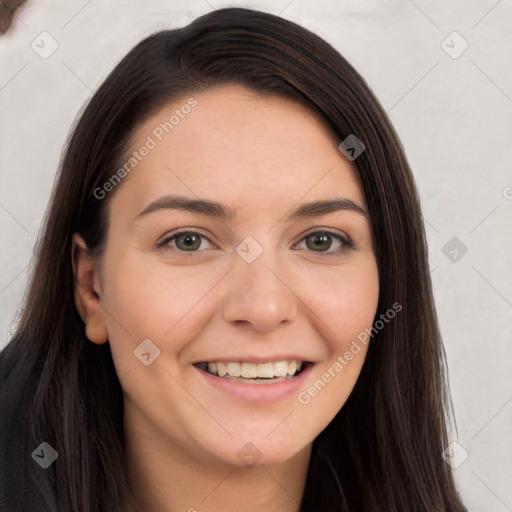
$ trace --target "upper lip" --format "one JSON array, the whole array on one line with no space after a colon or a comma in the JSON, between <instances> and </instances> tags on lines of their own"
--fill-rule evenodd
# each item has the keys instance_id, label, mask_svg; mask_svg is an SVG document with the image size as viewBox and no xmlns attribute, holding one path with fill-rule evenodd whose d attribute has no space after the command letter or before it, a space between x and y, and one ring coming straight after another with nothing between
<instances>
[{"instance_id":1,"label":"upper lip","mask_svg":"<svg viewBox=\"0 0 512 512\"><path fill-rule=\"evenodd\" d=\"M312 362L311 359L296 355L288 355L270 355L266 357L264 356L235 356L212 358L205 358L194 362L193 364L201 363L216 362L243 362L257 364L270 362L289 361Z\"/></svg>"}]
</instances>

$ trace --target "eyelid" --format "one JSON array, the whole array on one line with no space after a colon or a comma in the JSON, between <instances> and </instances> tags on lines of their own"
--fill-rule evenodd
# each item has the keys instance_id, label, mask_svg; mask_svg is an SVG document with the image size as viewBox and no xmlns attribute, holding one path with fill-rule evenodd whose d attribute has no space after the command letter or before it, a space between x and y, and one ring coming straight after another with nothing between
<instances>
[{"instance_id":1,"label":"eyelid","mask_svg":"<svg viewBox=\"0 0 512 512\"><path fill-rule=\"evenodd\" d=\"M186 234L197 234L206 239L211 244L216 248L218 247L211 239L198 228L191 227L189 228L181 228L166 234L158 240L156 244L157 248L165 248L170 241L176 239L179 235ZM197 252L203 252L201 251L190 251L190 253ZM181 252L188 252L186 251L178 251Z\"/></svg>"},{"instance_id":2,"label":"eyelid","mask_svg":"<svg viewBox=\"0 0 512 512\"><path fill-rule=\"evenodd\" d=\"M342 245L341 248L336 251L310 251L314 253L329 255L334 255L338 254L345 249L350 249L354 247L354 245L350 237L344 233L327 228L316 227L302 235L299 240L292 245L292 248L304 241L309 236L315 234L326 234L339 240ZM182 234L197 234L204 238L216 248L219 248L213 241L198 228L191 227L189 228L181 228L166 234L156 242L157 248L164 248L168 245L170 241L174 240ZM202 251L182 251L178 249L178 252L193 254L193 253L204 252Z\"/></svg>"},{"instance_id":3,"label":"eyelid","mask_svg":"<svg viewBox=\"0 0 512 512\"><path fill-rule=\"evenodd\" d=\"M354 244L350 237L345 233L327 228L317 227L307 232L301 236L298 242L294 243L292 247L294 247L301 243L310 236L314 234L326 234L335 238L339 240L342 245L341 248L336 251L310 251L310 252L319 254L330 255L338 255L341 251L354 248Z\"/></svg>"},{"instance_id":4,"label":"eyelid","mask_svg":"<svg viewBox=\"0 0 512 512\"><path fill-rule=\"evenodd\" d=\"M352 241L348 235L342 231L333 229L331 228L315 227L305 233L305 234L301 235L301 240L311 235L312 234L320 233L324 233L339 237L346 240L348 242L352 243Z\"/></svg>"}]
</instances>

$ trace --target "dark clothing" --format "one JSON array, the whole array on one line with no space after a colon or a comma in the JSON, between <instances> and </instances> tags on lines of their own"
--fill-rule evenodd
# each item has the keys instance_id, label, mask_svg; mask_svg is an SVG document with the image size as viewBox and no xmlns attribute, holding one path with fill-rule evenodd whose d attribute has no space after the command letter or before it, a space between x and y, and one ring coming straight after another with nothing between
<instances>
[{"instance_id":1,"label":"dark clothing","mask_svg":"<svg viewBox=\"0 0 512 512\"><path fill-rule=\"evenodd\" d=\"M7 377L4 361L0 354L0 512L50 512L34 482L30 484L26 473L28 464L37 464L32 458L32 452L36 447L27 447L27 441L28 423L19 390L15 390ZM38 466L37 470L45 471Z\"/></svg>"}]
</instances>

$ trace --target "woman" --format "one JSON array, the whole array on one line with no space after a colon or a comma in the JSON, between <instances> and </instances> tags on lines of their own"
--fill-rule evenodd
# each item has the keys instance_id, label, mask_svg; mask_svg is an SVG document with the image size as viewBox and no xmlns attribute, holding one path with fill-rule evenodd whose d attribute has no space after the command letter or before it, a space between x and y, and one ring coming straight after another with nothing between
<instances>
[{"instance_id":1,"label":"woman","mask_svg":"<svg viewBox=\"0 0 512 512\"><path fill-rule=\"evenodd\" d=\"M464 510L442 452L449 443L446 429L449 395L443 370L444 354L433 303L419 199L401 145L384 111L357 72L328 43L291 22L260 12L230 7L201 17L183 29L159 32L139 43L110 74L83 111L67 146L42 233L22 317L14 337L0 355L2 435L1 509L5 510L128 511L460 511Z\"/></svg>"}]
</instances>

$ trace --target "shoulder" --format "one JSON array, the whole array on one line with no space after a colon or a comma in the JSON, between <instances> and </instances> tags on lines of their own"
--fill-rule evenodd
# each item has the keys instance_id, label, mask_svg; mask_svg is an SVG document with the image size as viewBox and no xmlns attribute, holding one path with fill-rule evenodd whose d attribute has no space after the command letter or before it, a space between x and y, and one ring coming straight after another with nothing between
<instances>
[{"instance_id":1,"label":"shoulder","mask_svg":"<svg viewBox=\"0 0 512 512\"><path fill-rule=\"evenodd\" d=\"M2 351L0 355L0 511L5 512L49 512L40 494L34 486L29 484L26 475L28 464L35 463L31 457L31 452L28 441L28 424L26 412L27 403L23 399L23 394L17 385L10 368L8 368L9 357Z\"/></svg>"}]
</instances>

